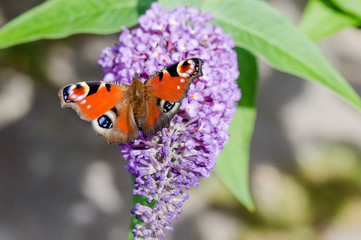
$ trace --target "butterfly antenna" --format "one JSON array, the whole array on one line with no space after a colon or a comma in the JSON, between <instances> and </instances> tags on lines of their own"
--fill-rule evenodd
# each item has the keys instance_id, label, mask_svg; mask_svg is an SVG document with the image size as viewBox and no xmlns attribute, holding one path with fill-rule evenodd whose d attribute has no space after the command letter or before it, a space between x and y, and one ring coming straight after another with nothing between
<instances>
[{"instance_id":1,"label":"butterfly antenna","mask_svg":"<svg viewBox=\"0 0 361 240\"><path fill-rule=\"evenodd\" d=\"M144 63L144 64L150 59L158 45L159 45L159 42L157 42L153 48L152 50L151 48L151 53L148 57Z\"/></svg>"}]
</instances>

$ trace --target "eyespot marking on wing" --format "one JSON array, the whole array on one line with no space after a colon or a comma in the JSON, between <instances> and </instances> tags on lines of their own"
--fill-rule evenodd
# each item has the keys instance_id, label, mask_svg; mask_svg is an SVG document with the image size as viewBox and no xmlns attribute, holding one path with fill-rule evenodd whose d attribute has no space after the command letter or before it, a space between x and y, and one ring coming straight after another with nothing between
<instances>
[{"instance_id":1,"label":"eyespot marking on wing","mask_svg":"<svg viewBox=\"0 0 361 240\"><path fill-rule=\"evenodd\" d=\"M168 112L172 110L175 105L175 102L170 102L166 101L163 107L163 112L167 113Z\"/></svg>"},{"instance_id":2,"label":"eyespot marking on wing","mask_svg":"<svg viewBox=\"0 0 361 240\"><path fill-rule=\"evenodd\" d=\"M99 126L103 128L109 129L113 127L113 124L109 117L105 115L101 115L103 116L99 117L97 121Z\"/></svg>"},{"instance_id":3,"label":"eyespot marking on wing","mask_svg":"<svg viewBox=\"0 0 361 240\"><path fill-rule=\"evenodd\" d=\"M74 102L79 101L86 97L89 89L88 85L84 83L79 83L77 84L69 85L63 88L63 98L66 103Z\"/></svg>"},{"instance_id":4,"label":"eyespot marking on wing","mask_svg":"<svg viewBox=\"0 0 361 240\"><path fill-rule=\"evenodd\" d=\"M200 62L199 64L199 59L190 59L179 63L177 67L177 71L179 76L184 77L189 77L193 75L197 75L199 72L199 68Z\"/></svg>"},{"instance_id":5,"label":"eyespot marking on wing","mask_svg":"<svg viewBox=\"0 0 361 240\"><path fill-rule=\"evenodd\" d=\"M165 114L166 113L172 110L176 104L176 102L172 102L166 101L162 99L159 99L158 97L158 105L162 110Z\"/></svg>"}]
</instances>

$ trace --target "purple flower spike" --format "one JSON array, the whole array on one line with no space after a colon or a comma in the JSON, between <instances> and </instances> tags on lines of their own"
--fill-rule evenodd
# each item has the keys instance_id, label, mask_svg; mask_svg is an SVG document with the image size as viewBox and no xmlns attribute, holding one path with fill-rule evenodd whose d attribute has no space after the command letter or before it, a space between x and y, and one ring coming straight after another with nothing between
<instances>
[{"instance_id":1,"label":"purple flower spike","mask_svg":"<svg viewBox=\"0 0 361 240\"><path fill-rule=\"evenodd\" d=\"M133 230L136 239L159 239L165 236L164 229L173 230L169 225L175 220L182 211L181 207L188 196L185 191L192 187L199 187L198 181L200 177L207 178L215 166L216 158L221 152L229 137L226 131L230 125L237 102L242 96L235 80L239 77L236 52L232 49L235 45L234 40L219 27L204 24L212 19L210 13L201 13L198 9L186 7L180 7L173 10L165 10L159 3L153 3L150 8L139 20L140 27L129 30L124 27L119 39L119 44L111 48L106 48L98 62L105 74L103 80L118 81L129 85L135 73L139 74L144 80L156 71L161 70L166 66L185 59L194 57L203 59L203 76L193 81L188 92L188 96L182 100L182 105L177 115L171 120L169 128L164 128L155 135L149 136L124 144L120 144L119 149L128 163L126 167L129 172L135 176L135 180L133 194L141 195L156 203L153 208L136 203L133 213L143 221L143 225L137 224Z\"/></svg>"}]
</instances>

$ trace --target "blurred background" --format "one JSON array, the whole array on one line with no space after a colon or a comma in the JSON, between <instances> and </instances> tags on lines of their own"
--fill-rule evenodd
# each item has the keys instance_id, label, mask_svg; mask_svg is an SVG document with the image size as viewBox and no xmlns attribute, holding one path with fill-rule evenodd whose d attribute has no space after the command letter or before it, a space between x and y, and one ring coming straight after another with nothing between
<instances>
[{"instance_id":1,"label":"blurred background","mask_svg":"<svg viewBox=\"0 0 361 240\"><path fill-rule=\"evenodd\" d=\"M126 239L129 226L131 202L131 187L130 178L116 144L109 145L92 131L89 123L80 120L71 109L60 109L57 91L66 84L85 80L90 81L101 80L102 72L95 62L104 48L117 42L118 34L101 36L93 35L77 35L61 40L45 40L0 50L0 240L74 240L113 240ZM290 75L273 70L260 60L260 84L258 100L258 114L251 148L250 171L251 190L257 209L254 213L248 212L227 190L213 173L210 178L202 181L200 187L190 191L190 198L185 204L183 213L173 225L175 230L167 235L167 240L244 240L276 240L311 239L320 240L361 240L361 113L325 88ZM324 54L361 95L361 32L354 29L347 29L317 44ZM27 10L43 2L39 0L0 0L0 26ZM268 2L297 24L306 4L306 0L269 0Z\"/></svg>"}]
</instances>

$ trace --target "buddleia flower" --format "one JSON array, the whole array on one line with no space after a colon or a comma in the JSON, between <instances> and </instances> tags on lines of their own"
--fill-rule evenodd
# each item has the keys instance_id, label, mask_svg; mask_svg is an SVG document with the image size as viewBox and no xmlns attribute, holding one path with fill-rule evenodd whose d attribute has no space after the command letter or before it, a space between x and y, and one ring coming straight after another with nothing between
<instances>
[{"instance_id":1,"label":"buddleia flower","mask_svg":"<svg viewBox=\"0 0 361 240\"><path fill-rule=\"evenodd\" d=\"M170 126L151 136L144 136L137 140L119 145L119 149L127 163L126 168L135 178L133 194L146 197L149 203L154 202L154 207L137 203L131 212L143 222L136 225L132 231L136 239L157 239L165 237L165 230L172 231L171 223L182 213L182 205L189 197L187 191L192 187L198 187L200 178L207 178L215 166L216 160L229 138L228 129L236 109L236 105L241 96L236 80L239 76L236 53L232 48L236 45L229 35L224 33L222 28L207 23L213 19L210 13L202 13L199 9L182 6L172 10L166 10L158 3L153 3L143 16L139 17L139 26L133 29L124 28L119 38L119 43L112 47L104 49L98 63L104 70L104 81L116 81L130 85L134 76L137 72L144 81L155 72L160 70L169 65L190 58L199 58L203 60L203 76L194 80L189 89L187 97L183 99L181 109L170 122Z\"/></svg>"}]
</instances>

